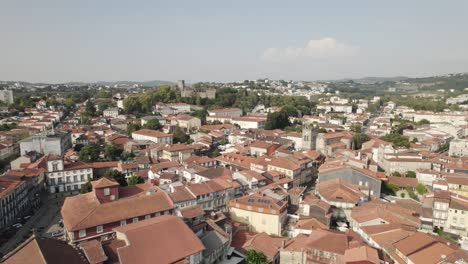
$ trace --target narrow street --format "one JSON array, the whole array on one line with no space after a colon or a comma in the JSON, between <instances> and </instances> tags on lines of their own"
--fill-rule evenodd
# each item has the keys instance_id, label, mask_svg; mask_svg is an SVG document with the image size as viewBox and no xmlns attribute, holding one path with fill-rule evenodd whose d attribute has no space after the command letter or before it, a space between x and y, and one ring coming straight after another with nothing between
<instances>
[{"instance_id":1,"label":"narrow street","mask_svg":"<svg viewBox=\"0 0 468 264\"><path fill-rule=\"evenodd\" d=\"M16 234L7 242L0 247L0 255L5 255L16 247L32 235L32 230L36 230L41 236L50 236L47 232L55 231L50 227L57 224L60 218L60 209L63 203L64 198L62 197L49 196L43 200L43 204L36 212L21 228L17 229Z\"/></svg>"}]
</instances>

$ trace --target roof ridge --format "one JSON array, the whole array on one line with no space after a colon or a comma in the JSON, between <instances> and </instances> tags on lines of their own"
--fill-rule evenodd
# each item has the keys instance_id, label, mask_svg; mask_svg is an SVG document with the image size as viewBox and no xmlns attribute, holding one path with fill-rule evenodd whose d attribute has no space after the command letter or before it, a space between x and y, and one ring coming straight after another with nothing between
<instances>
[{"instance_id":1,"label":"roof ridge","mask_svg":"<svg viewBox=\"0 0 468 264\"><path fill-rule=\"evenodd\" d=\"M77 226L78 226L88 218L99 206L95 206L86 216L81 219L81 221L80 221L73 226L72 229L73 229ZM98 198L94 196L96 195L93 195L95 200L96 199ZM99 201L98 204L100 204Z\"/></svg>"}]
</instances>

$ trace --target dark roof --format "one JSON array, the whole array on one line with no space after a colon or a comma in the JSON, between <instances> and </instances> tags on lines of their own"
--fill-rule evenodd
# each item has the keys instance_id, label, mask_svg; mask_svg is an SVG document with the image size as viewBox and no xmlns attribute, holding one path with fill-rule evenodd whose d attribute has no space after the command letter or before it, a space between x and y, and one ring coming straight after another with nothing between
<instances>
[{"instance_id":1,"label":"dark roof","mask_svg":"<svg viewBox=\"0 0 468 264\"><path fill-rule=\"evenodd\" d=\"M225 175L231 175L231 171L223 167L219 167L217 168L213 168L206 170L202 171L198 173L197 174L203 177L210 179L216 178Z\"/></svg>"},{"instance_id":2,"label":"dark roof","mask_svg":"<svg viewBox=\"0 0 468 264\"><path fill-rule=\"evenodd\" d=\"M63 264L65 259L67 264L79 264L86 263L85 258L80 255L80 253L67 243L55 239L47 238L38 238L33 234L32 236L3 258L1 262L8 264L15 264L19 263L26 264L36 264L40 263L55 264Z\"/></svg>"}]
</instances>

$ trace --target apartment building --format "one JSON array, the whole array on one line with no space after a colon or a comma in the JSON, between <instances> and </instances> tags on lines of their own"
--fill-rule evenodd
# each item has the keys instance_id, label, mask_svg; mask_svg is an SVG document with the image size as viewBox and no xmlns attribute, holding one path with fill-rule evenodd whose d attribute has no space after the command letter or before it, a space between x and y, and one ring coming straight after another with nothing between
<instances>
[{"instance_id":1,"label":"apartment building","mask_svg":"<svg viewBox=\"0 0 468 264\"><path fill-rule=\"evenodd\" d=\"M168 134L160 131L148 129L139 129L141 130L134 131L132 134L132 138L136 140L147 140L151 141L155 143L161 143L172 144L173 140L173 136L172 134Z\"/></svg>"},{"instance_id":2,"label":"apartment building","mask_svg":"<svg viewBox=\"0 0 468 264\"><path fill-rule=\"evenodd\" d=\"M47 182L48 188L50 193L77 192L81 190L82 185L87 183L89 180L93 179L93 168L91 164L82 162L72 162L74 163L65 162L62 156L54 155L49 155L46 157L47 163Z\"/></svg>"},{"instance_id":3,"label":"apartment building","mask_svg":"<svg viewBox=\"0 0 468 264\"><path fill-rule=\"evenodd\" d=\"M449 151L449 155L452 156L464 157L468 156L468 139L455 139L450 141Z\"/></svg>"},{"instance_id":4,"label":"apartment building","mask_svg":"<svg viewBox=\"0 0 468 264\"><path fill-rule=\"evenodd\" d=\"M66 233L66 239L71 243L76 243L93 239L98 239L105 240L110 238L114 232L114 228L132 223L135 223L161 215L168 215L173 214L173 205L172 201L166 193L160 189L152 186L147 183L124 187L120 187L118 183L105 177L92 182L92 192L69 197L66 198L62 207L61 213Z\"/></svg>"},{"instance_id":5,"label":"apartment building","mask_svg":"<svg viewBox=\"0 0 468 264\"><path fill-rule=\"evenodd\" d=\"M4 177L0 177L0 229L4 228L8 224L12 221L27 207L29 203L28 194L28 189L25 181L10 179Z\"/></svg>"},{"instance_id":6,"label":"apartment building","mask_svg":"<svg viewBox=\"0 0 468 264\"><path fill-rule=\"evenodd\" d=\"M221 109L217 109L209 110L208 113L209 116L217 116L234 117L238 117L242 116L242 110L239 108L223 108Z\"/></svg>"},{"instance_id":7,"label":"apartment building","mask_svg":"<svg viewBox=\"0 0 468 264\"><path fill-rule=\"evenodd\" d=\"M270 197L258 194L253 194L251 195L242 197L230 201L228 206L230 215L232 220L235 221L247 224L251 232L264 232L271 235L281 236L287 215L287 203Z\"/></svg>"},{"instance_id":8,"label":"apartment building","mask_svg":"<svg viewBox=\"0 0 468 264\"><path fill-rule=\"evenodd\" d=\"M32 151L45 154L62 155L66 152L65 151L72 147L71 138L71 134L68 132L55 132L51 133L44 133L36 134L26 139L20 141L20 155L26 154Z\"/></svg>"}]
</instances>

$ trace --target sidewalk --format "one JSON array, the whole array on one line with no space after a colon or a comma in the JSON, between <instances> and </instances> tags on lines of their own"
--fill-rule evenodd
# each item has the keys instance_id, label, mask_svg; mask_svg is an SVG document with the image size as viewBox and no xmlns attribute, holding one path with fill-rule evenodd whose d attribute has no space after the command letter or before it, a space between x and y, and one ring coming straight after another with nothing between
<instances>
[{"instance_id":1,"label":"sidewalk","mask_svg":"<svg viewBox=\"0 0 468 264\"><path fill-rule=\"evenodd\" d=\"M53 223L53 219L58 219L57 216L60 215L60 209L63 203L64 198L62 197L55 198L55 196L48 196L43 200L43 204L36 212L22 227L17 230L15 235L7 242L0 247L0 253L4 255L12 250L26 239L32 234L32 229L44 229Z\"/></svg>"}]
</instances>

